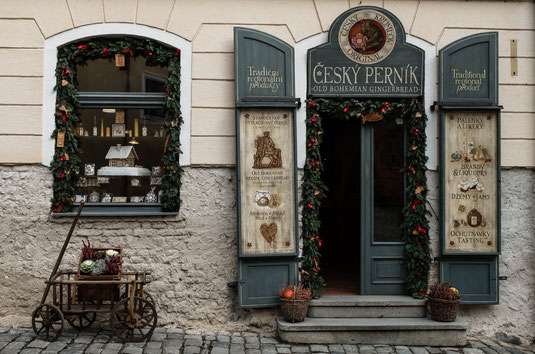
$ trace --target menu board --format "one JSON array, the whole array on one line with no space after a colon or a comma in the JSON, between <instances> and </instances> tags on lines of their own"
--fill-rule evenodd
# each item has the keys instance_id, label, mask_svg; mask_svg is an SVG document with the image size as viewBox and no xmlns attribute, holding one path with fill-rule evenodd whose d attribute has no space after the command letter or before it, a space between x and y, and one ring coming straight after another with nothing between
<instances>
[{"instance_id":1,"label":"menu board","mask_svg":"<svg viewBox=\"0 0 535 354\"><path fill-rule=\"evenodd\" d=\"M445 153L444 163L445 229L445 252L450 253L492 253L498 251L498 195L497 172L499 167L497 163L497 125L498 119L496 111L488 112L480 111L445 112L444 131Z\"/></svg>"},{"instance_id":2,"label":"menu board","mask_svg":"<svg viewBox=\"0 0 535 354\"><path fill-rule=\"evenodd\" d=\"M275 109L244 109L240 111L239 122L240 141L239 145L240 179L241 253L245 255L278 254L296 253L295 232L295 174L293 120L293 110Z\"/></svg>"}]
</instances>

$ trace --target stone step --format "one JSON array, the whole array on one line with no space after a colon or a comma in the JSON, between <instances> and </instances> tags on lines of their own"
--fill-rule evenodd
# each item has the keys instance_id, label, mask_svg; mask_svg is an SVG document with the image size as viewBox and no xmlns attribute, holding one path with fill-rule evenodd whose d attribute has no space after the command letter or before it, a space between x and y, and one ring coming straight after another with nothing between
<instances>
[{"instance_id":1,"label":"stone step","mask_svg":"<svg viewBox=\"0 0 535 354\"><path fill-rule=\"evenodd\" d=\"M427 318L306 318L304 322L294 323L287 322L282 318L278 318L278 332L281 339L290 343L325 344L339 343L350 344L377 344L427 346L464 346L467 342L466 331L468 327L466 320L458 317L455 322L437 322Z\"/></svg>"},{"instance_id":2,"label":"stone step","mask_svg":"<svg viewBox=\"0 0 535 354\"><path fill-rule=\"evenodd\" d=\"M325 296L311 301L307 316L313 318L418 318L425 317L426 313L426 300L418 299L413 299L412 297L399 295L370 295L368 296Z\"/></svg>"}]
</instances>

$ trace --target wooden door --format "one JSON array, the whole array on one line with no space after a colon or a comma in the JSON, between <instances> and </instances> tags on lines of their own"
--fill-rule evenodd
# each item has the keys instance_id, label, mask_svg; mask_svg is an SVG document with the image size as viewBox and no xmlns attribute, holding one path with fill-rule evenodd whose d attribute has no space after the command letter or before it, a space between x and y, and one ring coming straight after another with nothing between
<instances>
[{"instance_id":1,"label":"wooden door","mask_svg":"<svg viewBox=\"0 0 535 354\"><path fill-rule=\"evenodd\" d=\"M404 244L401 240L402 232L401 224L404 201L405 177L402 171L405 164L405 125L402 119L395 119L389 118L376 123L364 125L361 130L361 211L361 294L404 294L403 285L406 271L403 262L403 254Z\"/></svg>"}]
</instances>

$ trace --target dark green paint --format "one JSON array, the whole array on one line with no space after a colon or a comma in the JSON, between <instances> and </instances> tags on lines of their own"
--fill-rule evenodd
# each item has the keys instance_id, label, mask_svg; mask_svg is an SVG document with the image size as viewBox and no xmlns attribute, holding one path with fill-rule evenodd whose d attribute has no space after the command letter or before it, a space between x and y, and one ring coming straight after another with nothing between
<instances>
[{"instance_id":1,"label":"dark green paint","mask_svg":"<svg viewBox=\"0 0 535 354\"><path fill-rule=\"evenodd\" d=\"M294 88L294 52L291 46L277 38L256 30L234 27L235 67L236 123L237 202L238 236L238 306L245 308L278 307L279 301L278 289L282 286L298 283L298 272L297 251L293 254L243 255L241 247L241 233L240 158L240 108L268 108L279 109L296 108L296 102ZM293 123L291 127L293 131L294 178L295 222L295 245L299 244L297 184L296 114L294 109L292 113ZM251 68L255 70L266 70L260 73L275 72L279 75L272 75L280 83L277 88L251 87ZM269 78L269 75L259 75L264 76Z\"/></svg>"},{"instance_id":2,"label":"dark green paint","mask_svg":"<svg viewBox=\"0 0 535 354\"><path fill-rule=\"evenodd\" d=\"M294 258L277 258L271 257L262 259L240 259L239 264L238 281L239 307L250 308L271 307L279 305L279 297L278 292L280 287L298 283L298 270L297 263Z\"/></svg>"},{"instance_id":3,"label":"dark green paint","mask_svg":"<svg viewBox=\"0 0 535 354\"><path fill-rule=\"evenodd\" d=\"M308 96L317 97L413 97L423 96L424 78L424 50L405 42L406 33L399 19L387 10L372 6L361 6L345 11L334 21L330 28L328 42L308 50L307 58ZM345 19L353 13L362 10L373 10L385 15L393 24L396 34L396 41L392 52L378 63L370 64L360 64L350 59L343 53L338 40L338 34ZM390 82L386 80L385 69L392 70L396 69L401 74L407 67L411 68L408 72L413 73L415 80L405 82L405 78L403 73L403 83L396 83L395 75L389 76ZM367 75L367 70L378 70L376 81L375 71L372 75ZM353 69L358 72L356 81ZM318 72L322 73L318 77Z\"/></svg>"},{"instance_id":4,"label":"dark green paint","mask_svg":"<svg viewBox=\"0 0 535 354\"><path fill-rule=\"evenodd\" d=\"M373 124L364 124L361 129L361 234L361 293L364 295L373 295L400 294L404 293L403 285L406 274L403 264L404 254L403 256L404 242L378 242L374 241L374 217L373 213L374 209L374 172L374 149Z\"/></svg>"},{"instance_id":5,"label":"dark green paint","mask_svg":"<svg viewBox=\"0 0 535 354\"><path fill-rule=\"evenodd\" d=\"M291 107L295 106L294 91L294 50L290 45L277 38L259 31L245 28L234 27L235 78L235 86L236 106L259 107L257 106Z\"/></svg>"},{"instance_id":6,"label":"dark green paint","mask_svg":"<svg viewBox=\"0 0 535 354\"><path fill-rule=\"evenodd\" d=\"M166 105L167 98L165 93L156 93L134 92L130 93L118 92L80 92L77 96L82 108L101 108L105 107L110 108L110 107L117 108L160 108Z\"/></svg>"},{"instance_id":7,"label":"dark green paint","mask_svg":"<svg viewBox=\"0 0 535 354\"><path fill-rule=\"evenodd\" d=\"M449 104L483 106L498 105L498 32L487 32L465 37L450 44L439 51L439 100L441 104Z\"/></svg>"},{"instance_id":8,"label":"dark green paint","mask_svg":"<svg viewBox=\"0 0 535 354\"><path fill-rule=\"evenodd\" d=\"M498 257L492 256L488 257L482 257L458 258L440 262L440 281L445 281L450 282L453 287L457 288L460 292L463 304L499 304L498 261Z\"/></svg>"},{"instance_id":9,"label":"dark green paint","mask_svg":"<svg viewBox=\"0 0 535 354\"><path fill-rule=\"evenodd\" d=\"M501 183L500 111L501 107L498 102L498 32L488 32L465 37L450 44L439 51L439 76L440 138L440 163L441 213L440 241L442 257L440 261L440 281L448 281L461 292L462 304L499 304L499 255L501 251ZM467 111L471 110L478 111L483 110L496 111L497 115L497 155L496 159L497 167L497 232L498 252L492 253L447 253L445 245L445 179L444 166L449 160L445 155L445 120L448 112L454 112L459 110ZM460 73L475 81L466 83L455 81L462 78L455 78L453 73ZM475 74L480 77L470 77Z\"/></svg>"},{"instance_id":10,"label":"dark green paint","mask_svg":"<svg viewBox=\"0 0 535 354\"><path fill-rule=\"evenodd\" d=\"M114 217L121 216L175 216L179 214L176 212L166 212L162 210L163 204L140 203L137 205L132 205L132 203L106 203L86 203L82 212L81 216L87 217L98 216ZM52 217L71 217L76 215L76 212L65 212L61 213L52 213ZM75 206L79 205L76 202Z\"/></svg>"}]
</instances>

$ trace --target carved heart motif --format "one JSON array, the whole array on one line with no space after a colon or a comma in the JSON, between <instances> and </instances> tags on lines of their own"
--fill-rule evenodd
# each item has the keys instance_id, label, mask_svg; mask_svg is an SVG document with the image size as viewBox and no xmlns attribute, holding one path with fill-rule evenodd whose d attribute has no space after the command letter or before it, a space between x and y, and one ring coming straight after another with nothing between
<instances>
[{"instance_id":1,"label":"carved heart motif","mask_svg":"<svg viewBox=\"0 0 535 354\"><path fill-rule=\"evenodd\" d=\"M270 247L275 240L275 236L277 232L277 226L275 222L272 222L272 223L268 225L263 223L260 227L260 231L262 235L265 239L270 245Z\"/></svg>"}]
</instances>

